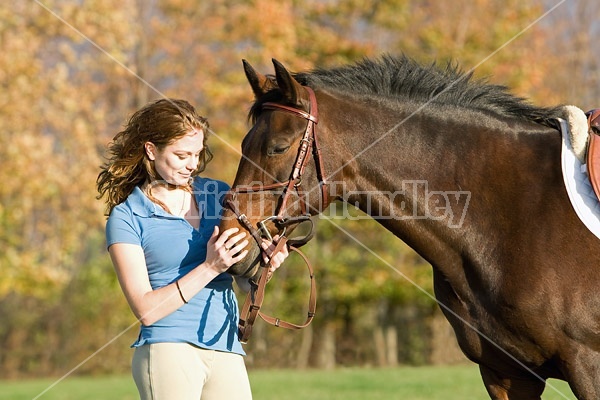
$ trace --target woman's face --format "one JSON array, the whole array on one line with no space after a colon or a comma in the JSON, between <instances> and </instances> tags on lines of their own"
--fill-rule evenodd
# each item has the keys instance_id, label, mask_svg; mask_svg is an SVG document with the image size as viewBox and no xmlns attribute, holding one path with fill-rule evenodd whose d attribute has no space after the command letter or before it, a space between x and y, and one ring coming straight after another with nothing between
<instances>
[{"instance_id":1,"label":"woman's face","mask_svg":"<svg viewBox=\"0 0 600 400\"><path fill-rule=\"evenodd\" d=\"M162 179L170 184L180 186L184 186L188 184L192 173L197 169L200 154L204 147L203 142L204 136L202 131L192 131L174 142L168 145L162 150L157 149L153 143L147 142L145 145L146 152L150 160L154 161L156 171Z\"/></svg>"}]
</instances>

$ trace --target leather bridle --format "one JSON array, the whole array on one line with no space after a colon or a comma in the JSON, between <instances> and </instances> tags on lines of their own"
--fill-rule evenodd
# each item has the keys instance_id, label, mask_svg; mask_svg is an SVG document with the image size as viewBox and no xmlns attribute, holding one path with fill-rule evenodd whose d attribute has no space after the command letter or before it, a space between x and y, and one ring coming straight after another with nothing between
<instances>
[{"instance_id":1,"label":"leather bridle","mask_svg":"<svg viewBox=\"0 0 600 400\"><path fill-rule=\"evenodd\" d=\"M297 249L312 239L314 226L307 208L306 194L301 189L302 179L309 155L312 152L316 167L317 177L320 185L322 206L327 206L329 199L329 188L324 172L323 162L320 148L317 139L316 126L318 122L318 111L316 97L312 89L304 86L309 96L309 112L300 109L272 102L267 102L262 105L263 109L287 112L307 120L307 125L300 143L298 153L288 180L267 185L260 184L233 187L224 200L224 205L230 209L236 216L241 225L248 230L269 260L268 264L260 267L264 268L257 282L250 280L251 289L240 312L240 320L238 325L240 341L246 343L250 335L254 321L257 315L270 324L289 329L299 329L309 325L313 318L316 306L316 291L313 270L306 256ZM281 250L286 244L291 251L297 252L303 259L309 270L311 282L308 316L304 324L298 325L265 315L259 311L263 301L265 286L270 278L269 268L272 256ZM271 191L282 188L282 194L275 214L260 221L255 228L245 214L241 213L236 203L237 194L244 194ZM288 239L285 235L287 227L297 225L304 222L311 222L310 232L302 239ZM273 251L265 250L261 247L263 237L272 242L272 237L266 226L266 221L273 221L279 230L279 238ZM296 217L285 217L285 210L290 197L294 190L298 197L301 209L301 215Z\"/></svg>"},{"instance_id":2,"label":"leather bridle","mask_svg":"<svg viewBox=\"0 0 600 400\"><path fill-rule=\"evenodd\" d=\"M224 203L235 214L239 221L253 236L259 245L262 237L273 240L266 226L266 222L271 221L284 233L286 227L310 220L310 216L307 207L306 196L301 187L303 174L308 160L308 154L312 151L315 162L317 175L320 187L322 206L328 205L329 197L329 189L324 170L323 161L320 148L317 141L316 126L318 122L318 109L315 95L312 89L304 86L309 95L310 104L308 112L300 109L276 103L268 102L262 105L263 109L279 110L293 114L307 120L307 125L300 143L299 149L289 179L285 181L270 184L242 185L232 188ZM257 224L258 229L254 228L246 216L240 212L235 202L237 195L243 193L254 193L271 191L283 188L281 197L275 214L264 219ZM286 218L284 214L290 197L295 190L301 209L301 216ZM293 242L294 247L299 247L307 242L313 236L309 234L306 240Z\"/></svg>"}]
</instances>

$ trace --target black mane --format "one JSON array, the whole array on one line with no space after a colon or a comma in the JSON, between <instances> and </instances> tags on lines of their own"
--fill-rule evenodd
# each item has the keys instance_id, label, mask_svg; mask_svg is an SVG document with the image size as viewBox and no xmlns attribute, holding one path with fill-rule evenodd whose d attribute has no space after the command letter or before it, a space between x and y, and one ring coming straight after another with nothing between
<instances>
[{"instance_id":1,"label":"black mane","mask_svg":"<svg viewBox=\"0 0 600 400\"><path fill-rule=\"evenodd\" d=\"M357 63L330 69L318 68L308 72L295 73L294 77L302 84L315 88L324 88L355 96L376 96L381 98L409 100L421 103L429 102L437 104L443 104L491 112L497 115L530 120L554 127L554 119L561 116L560 107L548 108L534 106L524 99L511 94L506 86L490 84L483 80L474 80L472 74L460 71L458 67L449 62L443 69L435 63L423 65L405 55L397 57L386 55L377 60L365 59ZM263 101L276 101L272 97ZM258 108L260 104L254 104Z\"/></svg>"}]
</instances>

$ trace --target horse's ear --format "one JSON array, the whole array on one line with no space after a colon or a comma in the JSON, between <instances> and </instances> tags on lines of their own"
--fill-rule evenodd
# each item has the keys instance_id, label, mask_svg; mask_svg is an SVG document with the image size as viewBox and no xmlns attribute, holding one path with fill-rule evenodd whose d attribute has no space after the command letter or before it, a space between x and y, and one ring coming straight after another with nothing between
<instances>
[{"instance_id":1,"label":"horse's ear","mask_svg":"<svg viewBox=\"0 0 600 400\"><path fill-rule=\"evenodd\" d=\"M275 59L272 59L275 68L275 72L277 83L284 96L290 103L295 104L299 104L299 93L301 93L302 87L292 76L288 70L281 63Z\"/></svg>"},{"instance_id":2,"label":"horse's ear","mask_svg":"<svg viewBox=\"0 0 600 400\"><path fill-rule=\"evenodd\" d=\"M270 90L276 87L274 82L266 76L259 73L245 60L242 60L245 73L254 93L256 100Z\"/></svg>"}]
</instances>

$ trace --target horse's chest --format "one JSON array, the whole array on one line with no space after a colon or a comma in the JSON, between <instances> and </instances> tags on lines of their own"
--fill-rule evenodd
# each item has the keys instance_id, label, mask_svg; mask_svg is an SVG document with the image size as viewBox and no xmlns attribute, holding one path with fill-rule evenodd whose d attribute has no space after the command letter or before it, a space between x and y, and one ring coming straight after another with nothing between
<instances>
[{"instance_id":1,"label":"horse's chest","mask_svg":"<svg viewBox=\"0 0 600 400\"><path fill-rule=\"evenodd\" d=\"M525 362L534 364L543 363L545 357L541 352L539 345L532 339L542 337L548 332L543 332L545 324L539 322L535 315L527 314L520 308L493 295L489 292L469 290L458 291L453 288L446 279L436 280L434 285L437 299L441 309L452 326L455 332L459 346L468 358L479 363L491 355L503 358L508 350L511 355Z\"/></svg>"}]
</instances>

